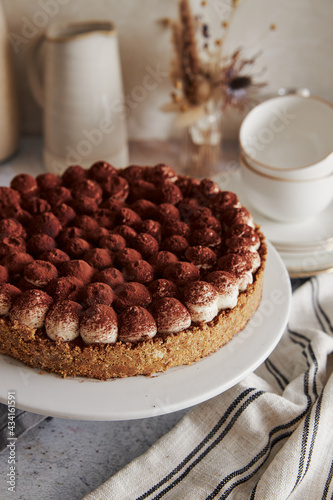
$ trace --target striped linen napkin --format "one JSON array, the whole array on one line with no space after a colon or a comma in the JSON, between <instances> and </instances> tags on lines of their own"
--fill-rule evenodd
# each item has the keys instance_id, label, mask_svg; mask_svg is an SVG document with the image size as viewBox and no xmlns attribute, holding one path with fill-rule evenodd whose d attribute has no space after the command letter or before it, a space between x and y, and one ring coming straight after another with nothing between
<instances>
[{"instance_id":1,"label":"striped linen napkin","mask_svg":"<svg viewBox=\"0 0 333 500\"><path fill-rule=\"evenodd\" d=\"M175 428L162 438L147 452L124 468L93 492L86 496L84 500L177 500L181 499L196 500L229 499L236 500L323 500L333 498L333 277L328 274L311 279L294 292L291 315L288 326L278 346L258 370L229 390L191 410Z\"/></svg>"}]
</instances>

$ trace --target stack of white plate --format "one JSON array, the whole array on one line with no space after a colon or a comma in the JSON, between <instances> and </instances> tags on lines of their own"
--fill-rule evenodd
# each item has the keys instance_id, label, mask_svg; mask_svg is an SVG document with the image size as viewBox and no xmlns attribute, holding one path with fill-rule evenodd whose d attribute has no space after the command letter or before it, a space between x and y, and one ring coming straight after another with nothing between
<instances>
[{"instance_id":1,"label":"stack of white plate","mask_svg":"<svg viewBox=\"0 0 333 500\"><path fill-rule=\"evenodd\" d=\"M318 215L304 222L288 223L283 223L267 218L255 210L251 210L257 224L261 226L264 233L280 254L285 263L291 277L305 277L324 272L333 272L333 202L325 210ZM242 185L235 189L237 189L241 199L242 197Z\"/></svg>"},{"instance_id":2,"label":"stack of white plate","mask_svg":"<svg viewBox=\"0 0 333 500\"><path fill-rule=\"evenodd\" d=\"M264 101L249 112L242 123L239 136L240 150L241 180L234 188L243 203L249 205L257 223L261 225L265 234L282 256L292 276L308 276L321 272L333 271L333 105L319 98L296 95L285 95Z\"/></svg>"}]
</instances>

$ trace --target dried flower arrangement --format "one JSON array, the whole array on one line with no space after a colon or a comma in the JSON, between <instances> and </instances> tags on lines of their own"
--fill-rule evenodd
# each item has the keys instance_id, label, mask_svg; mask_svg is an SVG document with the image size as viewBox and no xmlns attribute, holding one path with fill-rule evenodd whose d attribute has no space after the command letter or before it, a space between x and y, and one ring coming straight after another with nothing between
<instances>
[{"instance_id":1,"label":"dried flower arrangement","mask_svg":"<svg viewBox=\"0 0 333 500\"><path fill-rule=\"evenodd\" d=\"M266 84L263 82L255 82L252 73L243 71L254 64L258 55L248 59L242 57L242 49L238 49L230 56L223 56L223 45L231 24L232 19L241 0L231 0L230 7L227 11L228 17L221 22L221 37L213 41L210 32L210 28L201 15L193 15L189 0L179 0L179 19L172 21L168 19L163 21L172 31L172 40L175 56L171 64L170 78L174 89L171 94L172 102L165 105L162 109L169 112L178 112L176 124L180 126L186 126L197 121L204 113L208 102L215 102L224 110L231 106L242 111L255 102L255 93ZM200 5L206 6L207 2L203 0Z\"/></svg>"}]
</instances>

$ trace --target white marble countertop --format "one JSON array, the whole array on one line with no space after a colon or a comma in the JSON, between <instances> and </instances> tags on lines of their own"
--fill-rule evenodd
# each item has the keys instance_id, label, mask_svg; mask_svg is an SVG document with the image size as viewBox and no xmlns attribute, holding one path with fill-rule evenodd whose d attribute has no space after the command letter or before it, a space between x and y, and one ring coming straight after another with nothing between
<instances>
[{"instance_id":1,"label":"white marble countertop","mask_svg":"<svg viewBox=\"0 0 333 500\"><path fill-rule=\"evenodd\" d=\"M143 454L162 436L174 427L187 411L183 410L172 414L139 420L108 422L79 421L55 418L48 418L21 437L16 444L16 460L17 472L16 493L7 492L6 476L8 455L5 450L0 456L0 470L3 471L0 477L0 500L80 500L87 494L92 491L135 458Z\"/></svg>"},{"instance_id":2,"label":"white marble countertop","mask_svg":"<svg viewBox=\"0 0 333 500\"><path fill-rule=\"evenodd\" d=\"M0 499L8 500L79 500L102 483L132 460L146 451L149 447L174 426L188 410L183 410L171 414L138 420L111 422L76 421L57 418L48 418L21 437L17 443L17 478L16 493L8 492L5 472L0 477ZM42 162L42 140L38 137L22 138L19 150L14 156L0 165L0 185L9 185L11 179L19 173L26 172L35 176L45 171ZM163 161L177 169L179 161L179 146L175 143L156 142L152 143L131 143L130 152L130 163L145 164L152 164ZM0 470L6 471L8 467L6 452L0 454ZM231 148L227 156L231 162L235 154L235 148Z\"/></svg>"}]
</instances>

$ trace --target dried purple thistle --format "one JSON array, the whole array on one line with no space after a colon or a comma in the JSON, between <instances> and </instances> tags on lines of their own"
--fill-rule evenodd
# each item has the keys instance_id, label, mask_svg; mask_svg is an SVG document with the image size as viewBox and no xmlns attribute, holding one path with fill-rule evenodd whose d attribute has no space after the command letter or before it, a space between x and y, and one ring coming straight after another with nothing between
<instances>
[{"instance_id":1,"label":"dried purple thistle","mask_svg":"<svg viewBox=\"0 0 333 500\"><path fill-rule=\"evenodd\" d=\"M221 68L221 82L222 108L225 109L231 106L236 108L242 111L256 102L255 95L261 87L263 87L267 84L263 82L255 82L253 79L253 75L242 73L245 67L253 65L259 54L249 59L241 59L241 49L237 49L230 58L230 62Z\"/></svg>"}]
</instances>

